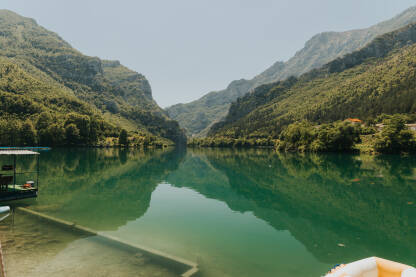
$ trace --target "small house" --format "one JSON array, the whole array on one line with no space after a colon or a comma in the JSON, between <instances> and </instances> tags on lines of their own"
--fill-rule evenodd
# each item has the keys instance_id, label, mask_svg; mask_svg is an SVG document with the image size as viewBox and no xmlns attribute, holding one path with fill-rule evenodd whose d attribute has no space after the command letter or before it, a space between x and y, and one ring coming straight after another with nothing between
<instances>
[{"instance_id":1,"label":"small house","mask_svg":"<svg viewBox=\"0 0 416 277\"><path fill-rule=\"evenodd\" d=\"M362 120L361 120L357 118L347 118L346 121L354 124L361 124L363 123Z\"/></svg>"}]
</instances>

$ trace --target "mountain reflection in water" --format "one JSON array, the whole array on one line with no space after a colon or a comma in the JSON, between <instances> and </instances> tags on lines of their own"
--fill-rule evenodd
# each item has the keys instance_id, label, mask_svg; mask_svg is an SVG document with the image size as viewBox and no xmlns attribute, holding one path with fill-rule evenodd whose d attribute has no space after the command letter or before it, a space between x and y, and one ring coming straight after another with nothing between
<instances>
[{"instance_id":1,"label":"mountain reflection in water","mask_svg":"<svg viewBox=\"0 0 416 277\"><path fill-rule=\"evenodd\" d=\"M238 248L245 242L236 240L224 251L214 251L216 239L230 235L219 230L208 239L208 231L198 230L198 246L186 240L192 233L174 237L177 232L186 233L189 228L179 229L169 220L164 221L163 213L178 211L175 219L186 221L187 213L180 212L174 201L180 198L190 213L205 209L199 197L225 204L234 214L227 215L227 222L219 220L213 224L227 224L240 214L245 216L250 214L273 228L277 232L286 231L316 259L316 272L327 269L329 265L375 255L409 264L416 265L416 157L351 155L345 154L280 154L267 150L232 150L228 149L164 150L82 149L77 150L57 149L41 154L41 178L39 199L23 201L30 208L101 231L106 231L134 241L142 239L147 222L151 222L164 233L165 245L170 238L183 245L190 245L187 249L174 255L185 255L203 260L215 253L224 263L224 267L216 270L227 272L224 276L233 276L244 271L245 262L234 254L246 250ZM252 257L247 253L247 259L257 259L262 268L251 267L248 276L268 271L274 273L279 268L287 265L273 265L273 257L266 257L280 252L300 251L287 244L279 250L264 249L264 256ZM210 221L197 213L188 221L200 225ZM292 276L297 276L296 267L302 266L302 261L293 261ZM213 263L201 261L208 273ZM188 190L197 193L187 200ZM158 241L158 232L152 232L153 240ZM166 183L177 190L164 189ZM170 246L169 252L175 252L174 246ZM24 166L33 166L29 160ZM271 263L262 265L269 258ZM257 226L252 226L255 233Z\"/></svg>"}]
</instances>

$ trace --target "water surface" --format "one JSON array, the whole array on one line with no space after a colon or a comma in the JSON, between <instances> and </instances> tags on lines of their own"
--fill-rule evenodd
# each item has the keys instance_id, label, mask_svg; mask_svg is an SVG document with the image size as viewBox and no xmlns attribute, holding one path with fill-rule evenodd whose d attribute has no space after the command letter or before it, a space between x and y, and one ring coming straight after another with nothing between
<instances>
[{"instance_id":1,"label":"water surface","mask_svg":"<svg viewBox=\"0 0 416 277\"><path fill-rule=\"evenodd\" d=\"M38 211L83 225L133 243L137 243L198 262L204 276L320 276L335 264L372 256L379 256L416 266L416 157L385 156L380 157L339 154L313 155L278 154L268 150L245 150L213 149L180 151L173 149L148 151L109 149L57 149L41 154L40 190L38 199L24 201L20 203ZM31 167L33 163L26 161L22 166ZM90 259L85 253L85 263Z\"/></svg>"}]
</instances>

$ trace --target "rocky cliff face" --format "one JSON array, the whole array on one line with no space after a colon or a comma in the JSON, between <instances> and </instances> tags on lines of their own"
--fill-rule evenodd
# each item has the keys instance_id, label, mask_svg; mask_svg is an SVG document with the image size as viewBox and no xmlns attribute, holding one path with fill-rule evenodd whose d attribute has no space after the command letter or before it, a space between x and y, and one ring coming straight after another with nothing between
<instances>
[{"instance_id":1,"label":"rocky cliff face","mask_svg":"<svg viewBox=\"0 0 416 277\"><path fill-rule=\"evenodd\" d=\"M136 101L132 98L142 94L148 98L148 100L153 101L151 88L150 84L144 75L133 71L122 65L121 65L119 61L103 61L103 73L106 78L114 85L120 87L123 91L123 95L127 101Z\"/></svg>"},{"instance_id":2,"label":"rocky cliff face","mask_svg":"<svg viewBox=\"0 0 416 277\"><path fill-rule=\"evenodd\" d=\"M310 40L306 42L304 47L300 50L290 59L286 62L277 62L263 72L256 76L250 80L240 80L236 85L233 81L226 89L216 92L211 92L199 99L190 103L175 105L166 109L168 113L173 119L178 120L179 124L191 135L200 135L206 134L211 125L225 117L231 103L251 90L260 85L283 80L291 76L298 76L315 68L318 68L335 59L357 50L363 47L379 35L390 32L416 21L416 7L412 7L393 18L368 28L343 32L326 32L315 35ZM203 115L208 120L199 124L194 124L195 120ZM221 103L217 105L207 105L207 98L213 103Z\"/></svg>"}]
</instances>

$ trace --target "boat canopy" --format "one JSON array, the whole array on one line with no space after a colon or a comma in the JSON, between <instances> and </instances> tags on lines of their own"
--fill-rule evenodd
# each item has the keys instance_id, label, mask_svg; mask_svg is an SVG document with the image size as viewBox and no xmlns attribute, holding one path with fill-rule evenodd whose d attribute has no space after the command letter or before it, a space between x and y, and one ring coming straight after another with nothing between
<instances>
[{"instance_id":1,"label":"boat canopy","mask_svg":"<svg viewBox=\"0 0 416 277\"><path fill-rule=\"evenodd\" d=\"M0 150L0 155L39 155L40 153L28 150Z\"/></svg>"}]
</instances>

